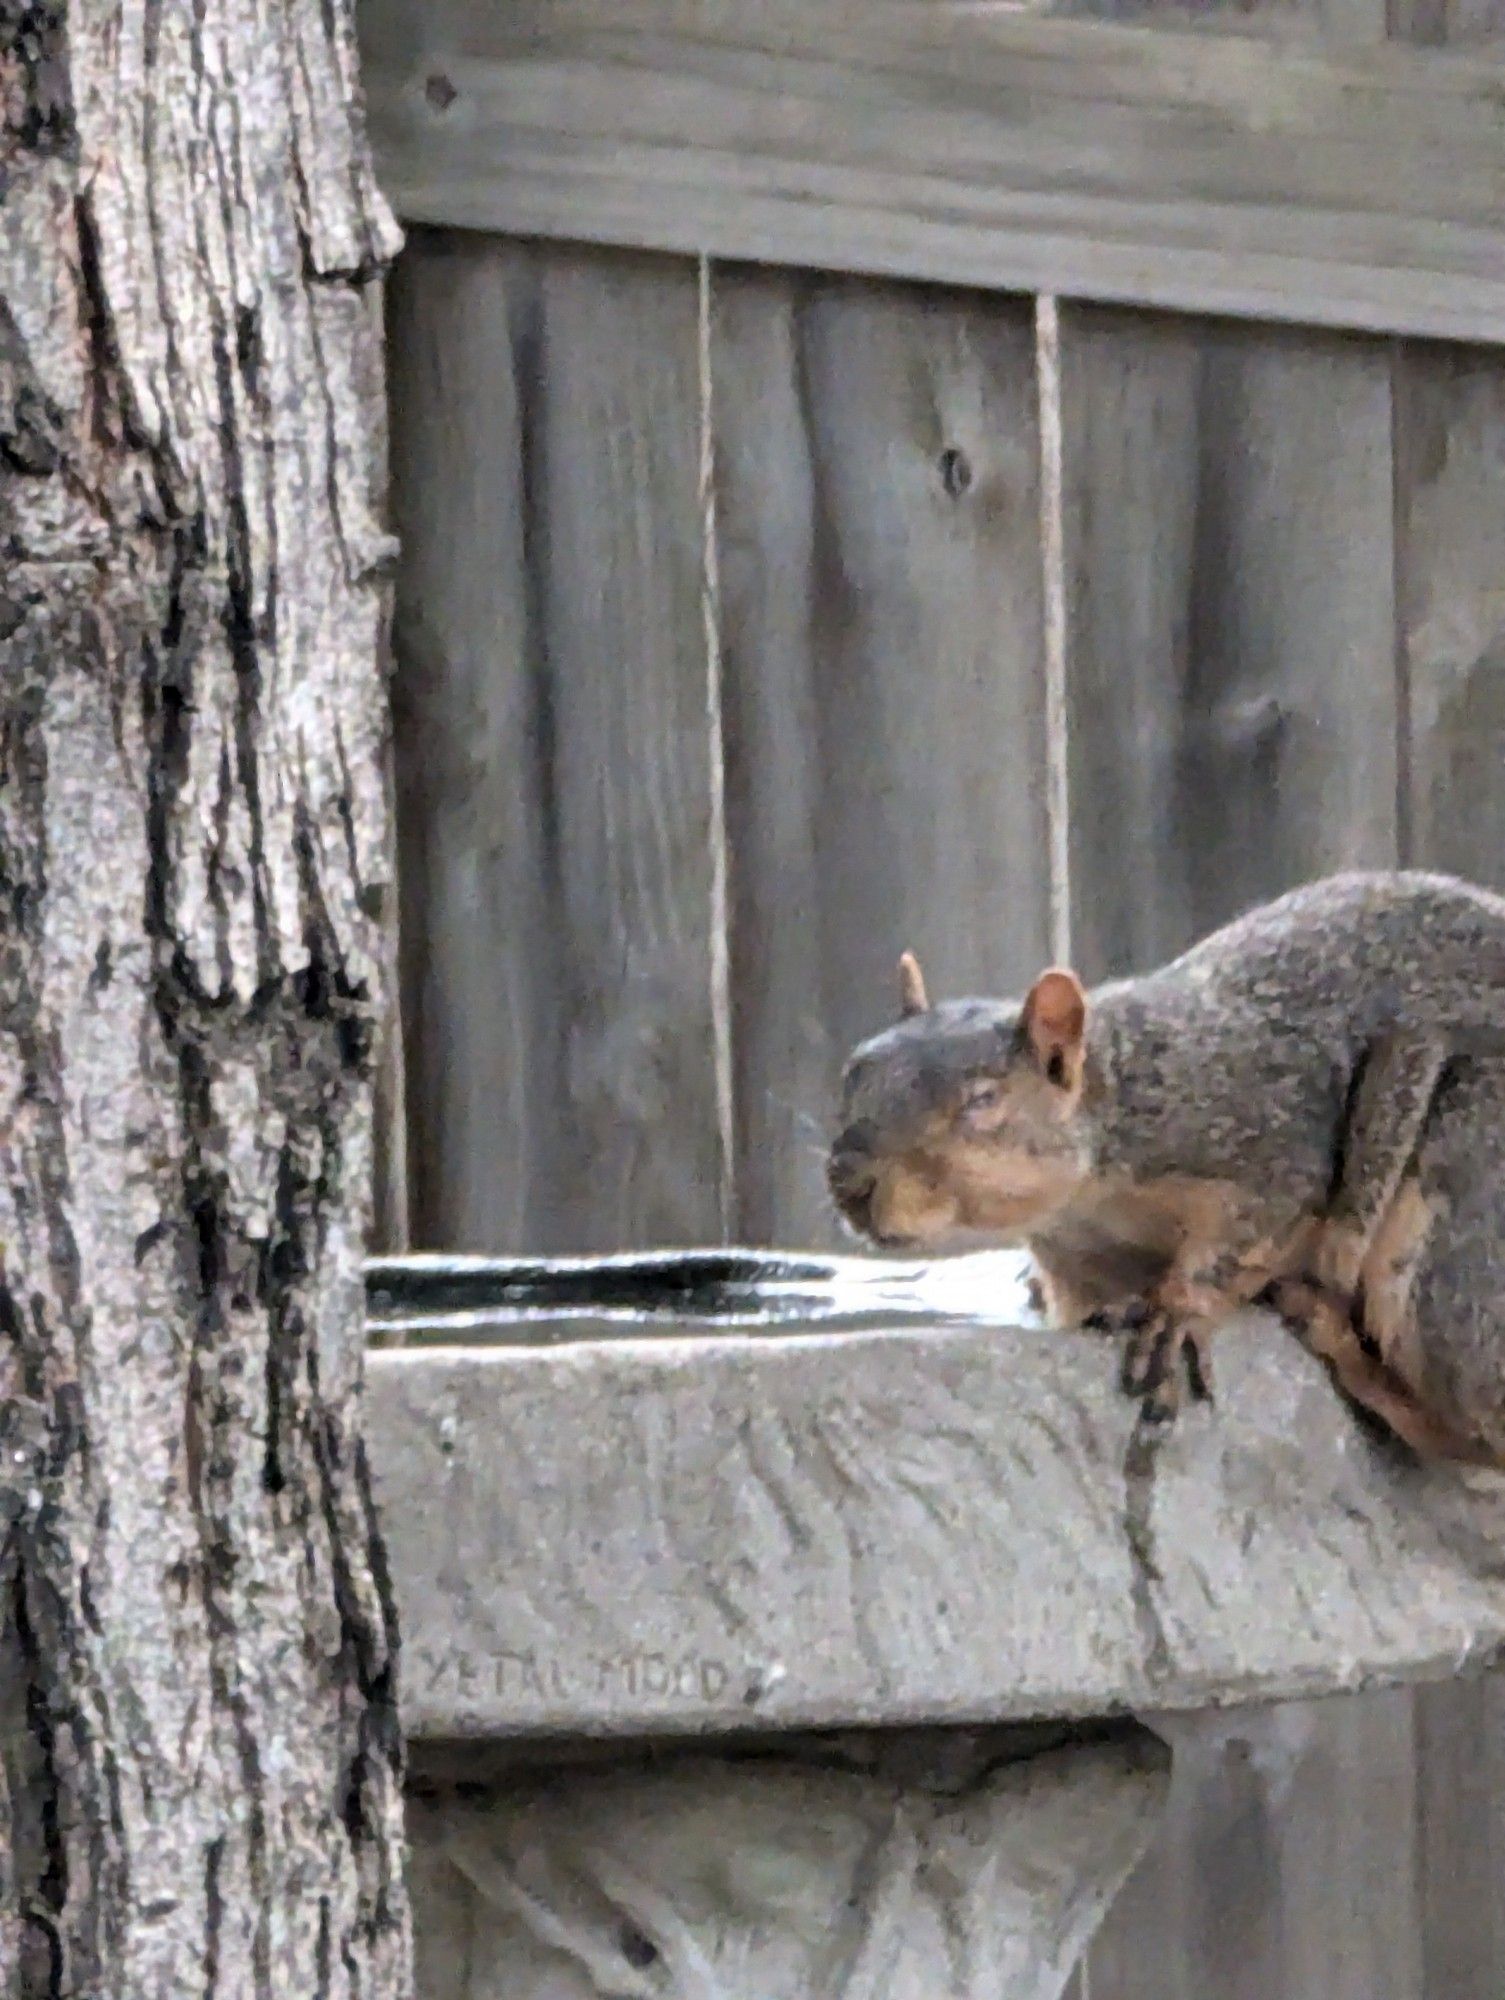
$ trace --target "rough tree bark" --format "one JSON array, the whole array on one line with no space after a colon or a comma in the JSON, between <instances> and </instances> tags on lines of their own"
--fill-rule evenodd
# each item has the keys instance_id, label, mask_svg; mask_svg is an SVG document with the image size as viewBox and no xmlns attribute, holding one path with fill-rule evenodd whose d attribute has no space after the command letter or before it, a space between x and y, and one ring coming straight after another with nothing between
<instances>
[{"instance_id":1,"label":"rough tree bark","mask_svg":"<svg viewBox=\"0 0 1505 2000\"><path fill-rule=\"evenodd\" d=\"M370 179L356 97L350 0L0 0L0 1460L0 1994L101 2000L400 1995L410 1989L392 1609L361 1448L362 1241L370 1175L370 1075L385 853L381 652L386 612L379 282L396 234Z\"/></svg>"}]
</instances>

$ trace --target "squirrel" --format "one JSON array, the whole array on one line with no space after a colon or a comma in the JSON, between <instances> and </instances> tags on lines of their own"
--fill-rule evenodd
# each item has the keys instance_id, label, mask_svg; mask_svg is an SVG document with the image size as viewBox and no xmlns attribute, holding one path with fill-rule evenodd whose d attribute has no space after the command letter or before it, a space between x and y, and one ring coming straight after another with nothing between
<instances>
[{"instance_id":1,"label":"squirrel","mask_svg":"<svg viewBox=\"0 0 1505 2000\"><path fill-rule=\"evenodd\" d=\"M921 1250L1009 1240L1028 1246L1050 1321L1126 1334L1122 1378L1151 1425L1172 1421L1185 1391L1211 1397L1210 1338L1238 1309L1271 1305L1328 1367L1343 1392L1420 1455L1505 1467L1505 898L1444 875L1407 871L1331 875L1242 915L1157 971L1086 990L1070 970L1046 969L1023 1000L967 999L933 1005L913 956L900 960L901 1020L854 1050L842 1075L841 1128L828 1153L827 1182L845 1222L877 1246Z\"/></svg>"}]
</instances>

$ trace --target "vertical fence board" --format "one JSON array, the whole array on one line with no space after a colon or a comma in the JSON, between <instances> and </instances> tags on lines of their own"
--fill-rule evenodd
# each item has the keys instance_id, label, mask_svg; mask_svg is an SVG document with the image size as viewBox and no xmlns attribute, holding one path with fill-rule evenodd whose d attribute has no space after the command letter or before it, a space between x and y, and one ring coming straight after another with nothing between
<instances>
[{"instance_id":1,"label":"vertical fence board","mask_svg":"<svg viewBox=\"0 0 1505 2000\"><path fill-rule=\"evenodd\" d=\"M534 1028L526 963L515 940L539 935L545 914L528 603L520 366L513 319L536 291L532 253L484 239L414 231L392 277L389 323L394 506L401 548L394 630L394 740L397 778L402 994L407 1089L410 1233L418 1247L508 1248L526 1234L547 1107L544 1051L530 1063L522 1055Z\"/></svg>"},{"instance_id":2,"label":"vertical fence board","mask_svg":"<svg viewBox=\"0 0 1505 2000\"><path fill-rule=\"evenodd\" d=\"M1252 901L1334 867L1393 859L1396 835L1396 703L1393 661L1389 364L1384 344L1068 307L1061 316L1073 925L1077 953L1092 977L1153 963Z\"/></svg>"},{"instance_id":3,"label":"vertical fence board","mask_svg":"<svg viewBox=\"0 0 1505 2000\"><path fill-rule=\"evenodd\" d=\"M1505 888L1505 361L1468 350L1416 346L1402 349L1396 376L1398 605L1410 709L1411 859ZM1499 1993L1505 1976L1505 1675L1418 1691L1418 1830L1426 1992L1438 2000Z\"/></svg>"},{"instance_id":4,"label":"vertical fence board","mask_svg":"<svg viewBox=\"0 0 1505 2000\"><path fill-rule=\"evenodd\" d=\"M712 355L722 647L728 742L728 815L733 863L733 973L742 1237L811 1243L831 1235L819 1164L839 1061L850 1041L893 1018L895 956L915 947L939 992L1010 989L1039 967L1047 942L1038 518L1038 445L1031 314L1026 304L853 281L719 270L715 282Z\"/></svg>"},{"instance_id":5,"label":"vertical fence board","mask_svg":"<svg viewBox=\"0 0 1505 2000\"><path fill-rule=\"evenodd\" d=\"M714 1239L721 1233L720 1161L710 1006L710 778L698 488L698 290L693 263L422 235L407 250L393 291L394 447L404 549L397 615L397 711L413 1234L422 1246L561 1251Z\"/></svg>"},{"instance_id":6,"label":"vertical fence board","mask_svg":"<svg viewBox=\"0 0 1505 2000\"><path fill-rule=\"evenodd\" d=\"M382 912L382 1010L374 1056L372 1213L368 1231L368 1248L372 1254L394 1255L406 1251L410 1244L407 1159L407 1117L400 981L400 940L394 764L390 739L384 763L384 780L388 795L388 848L391 888L387 891Z\"/></svg>"},{"instance_id":7,"label":"vertical fence board","mask_svg":"<svg viewBox=\"0 0 1505 2000\"><path fill-rule=\"evenodd\" d=\"M1076 954L1091 977L1144 965L1169 954L1243 905L1336 865L1390 862L1396 850L1398 728L1393 623L1390 360L1384 345L1063 307L1061 355L1073 926ZM1404 1694L1183 1727L1171 1823L1109 1919L1089 1963L1090 2000L1415 2000L1421 1989L1414 1886L1412 1704Z\"/></svg>"}]
</instances>

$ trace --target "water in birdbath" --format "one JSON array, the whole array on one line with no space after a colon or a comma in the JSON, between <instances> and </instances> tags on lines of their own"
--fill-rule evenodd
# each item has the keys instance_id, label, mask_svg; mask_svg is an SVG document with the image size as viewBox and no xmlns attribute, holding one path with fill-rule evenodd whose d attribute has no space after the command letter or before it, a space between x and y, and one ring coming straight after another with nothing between
<instances>
[{"instance_id":1,"label":"water in birdbath","mask_svg":"<svg viewBox=\"0 0 1505 2000\"><path fill-rule=\"evenodd\" d=\"M367 1265L368 1332L372 1345L532 1345L646 1336L709 1338L753 1333L836 1334L922 1321L1039 1325L1026 1291L1027 1259L1018 1251L991 1251L917 1262L730 1249L540 1260L520 1260L428 1254L377 1260Z\"/></svg>"}]
</instances>

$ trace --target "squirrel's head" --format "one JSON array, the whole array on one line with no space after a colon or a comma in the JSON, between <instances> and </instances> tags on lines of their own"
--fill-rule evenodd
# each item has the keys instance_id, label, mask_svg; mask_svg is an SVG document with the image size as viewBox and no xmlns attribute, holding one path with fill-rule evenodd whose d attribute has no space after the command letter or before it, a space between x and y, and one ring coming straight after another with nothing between
<instances>
[{"instance_id":1,"label":"squirrel's head","mask_svg":"<svg viewBox=\"0 0 1505 2000\"><path fill-rule=\"evenodd\" d=\"M899 1023L856 1048L846 1066L842 1083L841 1128L828 1157L828 1183L843 1217L857 1232L886 1247L931 1247L980 1235L996 1240L1025 1237L1071 1196L1089 1170L1088 1140L1081 1112L1087 1002L1076 975L1056 968L1043 973L1022 1002L971 999L931 1006L917 961L907 953L900 962L901 1017Z\"/></svg>"}]
</instances>

